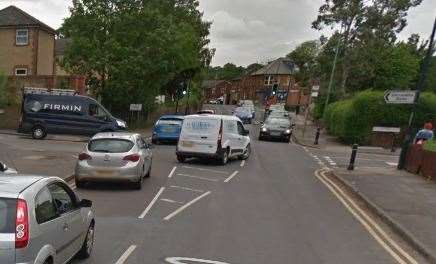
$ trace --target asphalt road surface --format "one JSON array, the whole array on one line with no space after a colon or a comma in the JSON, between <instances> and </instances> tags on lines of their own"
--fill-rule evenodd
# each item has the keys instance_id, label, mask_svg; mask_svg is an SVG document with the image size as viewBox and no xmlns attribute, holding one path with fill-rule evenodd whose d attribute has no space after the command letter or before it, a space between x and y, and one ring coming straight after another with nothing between
<instances>
[{"instance_id":1,"label":"asphalt road surface","mask_svg":"<svg viewBox=\"0 0 436 264\"><path fill-rule=\"evenodd\" d=\"M91 259L73 263L226 263L230 264L339 263L398 263L345 208L313 174L319 167L316 161L300 146L275 142L257 142L258 127L251 128L253 155L244 163L235 160L225 167L213 163L193 161L187 164L178 164L175 158L175 147L168 145L155 146L152 177L145 182L143 190L133 191L122 185L93 185L84 190L79 190L82 196L94 201L97 218L96 248ZM225 106L213 106L220 113L230 114L232 110Z\"/></svg>"},{"instance_id":2,"label":"asphalt road surface","mask_svg":"<svg viewBox=\"0 0 436 264\"><path fill-rule=\"evenodd\" d=\"M249 126L252 140L252 156L245 162L234 160L224 167L212 162L193 161L181 164L176 161L174 145L160 145L154 147L153 169L151 178L146 180L142 190L136 191L123 184L92 184L84 189L77 190L81 197L93 200L96 216L96 242L92 257L87 260L73 260L72 263L120 264L195 263L228 264L279 264L350 263L357 264L384 263L414 263L397 261L370 233L315 174L321 165L303 147L286 143L257 141L258 125ZM212 106L220 113L230 114L232 110L229 106Z\"/></svg>"}]
</instances>

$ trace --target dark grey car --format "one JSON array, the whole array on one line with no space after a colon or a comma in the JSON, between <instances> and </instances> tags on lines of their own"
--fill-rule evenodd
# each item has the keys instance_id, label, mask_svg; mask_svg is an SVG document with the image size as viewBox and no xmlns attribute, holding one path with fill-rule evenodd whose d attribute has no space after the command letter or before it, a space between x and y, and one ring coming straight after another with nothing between
<instances>
[{"instance_id":1,"label":"dark grey car","mask_svg":"<svg viewBox=\"0 0 436 264\"><path fill-rule=\"evenodd\" d=\"M289 142L292 134L292 126L291 121L287 118L268 118L265 122L263 126L261 128L259 136L259 140L272 139L279 139L286 142Z\"/></svg>"}]
</instances>

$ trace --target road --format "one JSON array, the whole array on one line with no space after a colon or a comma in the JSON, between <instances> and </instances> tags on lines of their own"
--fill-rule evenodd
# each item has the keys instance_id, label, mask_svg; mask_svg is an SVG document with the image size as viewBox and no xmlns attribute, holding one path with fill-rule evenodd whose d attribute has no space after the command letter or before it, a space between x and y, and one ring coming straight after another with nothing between
<instances>
[{"instance_id":1,"label":"road","mask_svg":"<svg viewBox=\"0 0 436 264\"><path fill-rule=\"evenodd\" d=\"M108 264L202 263L221 264L274 264L297 263L302 264L325 263L351 263L355 264L384 263L414 263L398 261L371 232L338 198L316 173L323 167L309 150L297 145L275 142L261 142L257 140L259 126L250 126L253 155L245 162L235 160L226 166L196 161L181 164L176 161L174 145L155 145L152 176L144 182L144 188L139 191L132 190L122 184L93 184L84 189L77 190L80 197L93 200L96 216L96 242L92 257L87 260L73 260L73 264L85 263ZM231 113L231 108L227 106L211 106L221 113ZM73 152L80 149L83 143L71 143Z\"/></svg>"}]
</instances>

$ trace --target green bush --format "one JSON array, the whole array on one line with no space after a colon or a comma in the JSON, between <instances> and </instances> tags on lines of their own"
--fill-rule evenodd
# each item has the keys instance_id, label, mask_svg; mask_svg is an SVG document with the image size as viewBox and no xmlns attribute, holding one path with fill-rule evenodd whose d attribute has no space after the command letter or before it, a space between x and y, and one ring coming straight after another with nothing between
<instances>
[{"instance_id":1,"label":"green bush","mask_svg":"<svg viewBox=\"0 0 436 264\"><path fill-rule=\"evenodd\" d=\"M425 142L423 146L423 149L428 151L435 152L436 152L436 140L432 140Z\"/></svg>"},{"instance_id":2,"label":"green bush","mask_svg":"<svg viewBox=\"0 0 436 264\"><path fill-rule=\"evenodd\" d=\"M328 130L331 134L336 136L346 143L365 143L368 139L374 126L387 126L407 128L411 110L411 106L403 105L389 105L384 102L384 93L380 91L375 91L369 90L358 94L351 99L341 101L334 103L329 106L324 114L324 120ZM423 93L419 101L414 124L415 127L421 127L423 123L427 121L436 120L436 95L432 93Z\"/></svg>"}]
</instances>

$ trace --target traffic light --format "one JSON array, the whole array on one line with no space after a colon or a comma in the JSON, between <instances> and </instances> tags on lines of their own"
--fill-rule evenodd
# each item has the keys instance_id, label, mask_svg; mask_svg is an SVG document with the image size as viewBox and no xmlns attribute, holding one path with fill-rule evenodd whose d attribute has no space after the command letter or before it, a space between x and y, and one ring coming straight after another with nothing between
<instances>
[{"instance_id":1,"label":"traffic light","mask_svg":"<svg viewBox=\"0 0 436 264\"><path fill-rule=\"evenodd\" d=\"M187 93L187 86L186 82L180 82L177 88L177 89L176 93L178 98L180 98L186 95Z\"/></svg>"},{"instance_id":2,"label":"traffic light","mask_svg":"<svg viewBox=\"0 0 436 264\"><path fill-rule=\"evenodd\" d=\"M272 90L272 94L273 96L277 95L279 86L278 84L274 84Z\"/></svg>"}]
</instances>

